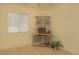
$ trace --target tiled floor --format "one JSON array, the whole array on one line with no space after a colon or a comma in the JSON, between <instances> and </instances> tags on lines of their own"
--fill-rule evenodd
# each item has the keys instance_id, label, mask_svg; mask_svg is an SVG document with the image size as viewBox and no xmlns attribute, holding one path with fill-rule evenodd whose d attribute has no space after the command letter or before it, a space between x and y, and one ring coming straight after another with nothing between
<instances>
[{"instance_id":1,"label":"tiled floor","mask_svg":"<svg viewBox=\"0 0 79 59\"><path fill-rule=\"evenodd\" d=\"M71 55L71 53L64 50L61 50L57 51L52 49L53 48L43 47L18 47L20 48L16 48L8 49L0 51L0 55Z\"/></svg>"}]
</instances>

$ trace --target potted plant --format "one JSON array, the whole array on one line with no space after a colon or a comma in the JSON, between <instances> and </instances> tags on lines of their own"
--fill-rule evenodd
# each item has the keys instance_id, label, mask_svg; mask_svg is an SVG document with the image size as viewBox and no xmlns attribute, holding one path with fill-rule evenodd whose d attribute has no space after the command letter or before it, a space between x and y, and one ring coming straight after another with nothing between
<instances>
[{"instance_id":1,"label":"potted plant","mask_svg":"<svg viewBox=\"0 0 79 59\"><path fill-rule=\"evenodd\" d=\"M53 41L51 44L51 48L58 50L62 48L63 48L63 46L61 42L62 41Z\"/></svg>"}]
</instances>

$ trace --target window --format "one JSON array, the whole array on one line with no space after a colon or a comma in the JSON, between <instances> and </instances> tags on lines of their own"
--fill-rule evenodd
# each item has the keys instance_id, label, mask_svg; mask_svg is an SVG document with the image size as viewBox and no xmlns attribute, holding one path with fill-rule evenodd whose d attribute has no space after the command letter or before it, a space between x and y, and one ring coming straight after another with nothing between
<instances>
[{"instance_id":1,"label":"window","mask_svg":"<svg viewBox=\"0 0 79 59\"><path fill-rule=\"evenodd\" d=\"M27 32L28 30L28 16L26 15L17 13L9 12L8 15L8 32Z\"/></svg>"}]
</instances>

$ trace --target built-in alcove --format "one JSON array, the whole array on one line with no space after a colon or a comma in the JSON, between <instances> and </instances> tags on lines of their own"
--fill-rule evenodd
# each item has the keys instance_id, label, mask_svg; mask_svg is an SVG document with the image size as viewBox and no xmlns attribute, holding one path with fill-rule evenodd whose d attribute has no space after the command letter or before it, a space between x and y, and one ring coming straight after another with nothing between
<instances>
[{"instance_id":1,"label":"built-in alcove","mask_svg":"<svg viewBox=\"0 0 79 59\"><path fill-rule=\"evenodd\" d=\"M50 22L50 18L52 17L48 16L38 16L34 17L36 18L36 32L33 39L33 46L49 46L50 45L51 37Z\"/></svg>"}]
</instances>

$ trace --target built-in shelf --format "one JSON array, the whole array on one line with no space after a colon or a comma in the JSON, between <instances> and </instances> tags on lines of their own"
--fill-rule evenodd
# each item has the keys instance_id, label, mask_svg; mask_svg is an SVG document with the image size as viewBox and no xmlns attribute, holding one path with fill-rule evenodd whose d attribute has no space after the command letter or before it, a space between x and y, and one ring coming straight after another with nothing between
<instances>
[{"instance_id":1,"label":"built-in shelf","mask_svg":"<svg viewBox=\"0 0 79 59\"><path fill-rule=\"evenodd\" d=\"M36 34L36 36L46 36L51 34Z\"/></svg>"},{"instance_id":2,"label":"built-in shelf","mask_svg":"<svg viewBox=\"0 0 79 59\"><path fill-rule=\"evenodd\" d=\"M50 34L51 36L50 25L50 16L36 16L36 32L34 41L36 41L34 43L38 42L42 42L43 44L46 43L50 43L50 36L51 38Z\"/></svg>"}]
</instances>

